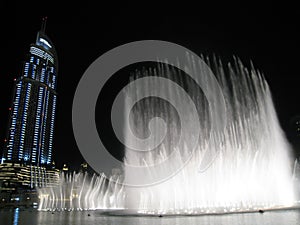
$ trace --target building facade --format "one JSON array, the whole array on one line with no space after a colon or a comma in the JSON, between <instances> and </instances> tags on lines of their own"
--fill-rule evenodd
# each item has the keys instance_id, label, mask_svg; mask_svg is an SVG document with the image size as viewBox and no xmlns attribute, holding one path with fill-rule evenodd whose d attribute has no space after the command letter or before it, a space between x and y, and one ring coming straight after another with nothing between
<instances>
[{"instance_id":1,"label":"building facade","mask_svg":"<svg viewBox=\"0 0 300 225\"><path fill-rule=\"evenodd\" d=\"M58 68L57 55L53 44L45 33L45 21L41 29L37 34L36 42L30 45L30 49L24 64L21 75L15 81L12 105L10 109L10 114L9 127L5 141L4 152L2 162L22 163L26 165L39 166L46 166L52 164L52 157L55 117L57 96L56 90L57 82L57 70Z\"/></svg>"},{"instance_id":2,"label":"building facade","mask_svg":"<svg viewBox=\"0 0 300 225\"><path fill-rule=\"evenodd\" d=\"M53 165L52 157L57 94L56 92L57 82L58 61L55 47L45 32L46 22L44 18L41 30L37 34L35 43L31 44L22 69L20 76L14 80L14 87L12 100L12 104L10 108L9 123L3 154L0 166L0 193L6 196L11 196L11 194L22 193L27 190L33 190L38 187L52 186L58 184L59 180L59 171Z\"/></svg>"},{"instance_id":3,"label":"building facade","mask_svg":"<svg viewBox=\"0 0 300 225\"><path fill-rule=\"evenodd\" d=\"M36 187L45 187L45 186L49 187L56 186L59 182L60 177L59 176L60 172L59 169L47 167L42 167L31 165L26 165L18 163L2 163L0 166L0 191L7 191L12 192L20 190L32 189Z\"/></svg>"}]
</instances>

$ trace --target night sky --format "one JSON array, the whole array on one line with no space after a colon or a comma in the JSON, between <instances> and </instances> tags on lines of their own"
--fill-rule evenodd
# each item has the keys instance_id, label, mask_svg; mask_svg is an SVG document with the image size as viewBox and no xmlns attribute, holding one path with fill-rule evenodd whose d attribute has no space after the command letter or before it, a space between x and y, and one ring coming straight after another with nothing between
<instances>
[{"instance_id":1,"label":"night sky","mask_svg":"<svg viewBox=\"0 0 300 225\"><path fill-rule=\"evenodd\" d=\"M300 114L300 92L299 52L300 48L299 41L300 22L296 21L296 13L292 11L283 12L283 9L270 6L260 7L242 7L228 10L222 9L201 9L186 16L176 12L171 15L158 14L154 11L146 12L139 10L134 12L124 9L117 9L109 13L107 8L96 9L92 6L83 5L78 6L76 11L67 8L48 13L35 10L30 12L19 5L15 5L9 16L2 16L1 20L2 52L2 57L0 69L0 146L2 151L8 120L8 108L10 107L13 79L20 75L22 62L29 50L29 45L34 42L43 16L48 16L46 32L56 47L59 61L58 86L58 102L54 146L54 159L60 168L63 163L67 163L73 168L77 168L83 160L74 140L71 120L73 96L77 85L84 72L96 58L113 48L128 42L149 39L165 40L176 43L188 48L198 54L210 55L215 54L225 62L232 60L233 55L237 56L247 65L251 59L256 67L264 74L270 86L281 125L293 147L296 153L300 154L299 141L291 122Z\"/></svg>"}]
</instances>

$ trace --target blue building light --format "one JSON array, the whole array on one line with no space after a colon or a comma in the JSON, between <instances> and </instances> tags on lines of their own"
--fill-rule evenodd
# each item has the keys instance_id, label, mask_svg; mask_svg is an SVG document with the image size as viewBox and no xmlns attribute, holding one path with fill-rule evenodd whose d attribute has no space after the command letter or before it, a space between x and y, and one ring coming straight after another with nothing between
<instances>
[{"instance_id":1,"label":"blue building light","mask_svg":"<svg viewBox=\"0 0 300 225\"><path fill-rule=\"evenodd\" d=\"M36 166L40 166L47 163L48 164L52 162L52 153L54 133L54 124L56 108L57 58L54 46L50 40L46 35L44 30L38 32L36 42L30 45L28 57L23 65L23 70L20 77L14 80L15 89L14 89L12 105L10 109L10 117L9 126L6 139L7 141L4 147L3 156L0 161L9 160L13 162L19 162L23 160L28 164Z\"/></svg>"}]
</instances>

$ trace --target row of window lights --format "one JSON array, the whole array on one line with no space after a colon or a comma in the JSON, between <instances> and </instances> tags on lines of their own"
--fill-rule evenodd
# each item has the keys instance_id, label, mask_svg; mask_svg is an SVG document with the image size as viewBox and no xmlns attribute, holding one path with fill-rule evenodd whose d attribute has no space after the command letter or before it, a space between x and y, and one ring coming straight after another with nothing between
<instances>
[{"instance_id":1,"label":"row of window lights","mask_svg":"<svg viewBox=\"0 0 300 225\"><path fill-rule=\"evenodd\" d=\"M41 97L43 93L43 89L41 88L39 88L39 92L38 101L37 113L36 122L35 129L34 144L37 145L37 139L38 141L37 135L38 137L38 132L40 124L40 120L41 106L42 103L41 102L42 98Z\"/></svg>"},{"instance_id":2,"label":"row of window lights","mask_svg":"<svg viewBox=\"0 0 300 225\"><path fill-rule=\"evenodd\" d=\"M29 98L31 90L31 84L28 84L26 92L25 102L25 106L23 114L22 122L22 126L20 142L20 156L18 157L22 157L23 153L24 139L26 127L27 116L27 112L29 104Z\"/></svg>"},{"instance_id":3,"label":"row of window lights","mask_svg":"<svg viewBox=\"0 0 300 225\"><path fill-rule=\"evenodd\" d=\"M47 110L46 109L46 114L44 118L44 123L43 127L44 125L43 133L43 137L44 137L45 137L46 127L47 114ZM46 96L46 108L48 108L48 105L49 95L47 91ZM44 138L42 140L42 152L44 150L45 140Z\"/></svg>"},{"instance_id":4,"label":"row of window lights","mask_svg":"<svg viewBox=\"0 0 300 225\"><path fill-rule=\"evenodd\" d=\"M40 49L35 47L31 47L30 49L30 53L31 53L40 57L40 58L47 59L51 62L54 63L54 60L52 56L46 52Z\"/></svg>"},{"instance_id":5,"label":"row of window lights","mask_svg":"<svg viewBox=\"0 0 300 225\"><path fill-rule=\"evenodd\" d=\"M20 82L17 86L16 98L16 102L13 113L15 116L17 113L19 104L21 89L22 82ZM16 126L16 118L13 118L12 121L11 127L12 129L10 133L10 134L11 139L9 143L12 147L14 142L13 140L15 131L14 130ZM11 158L11 154L9 158L10 160Z\"/></svg>"},{"instance_id":6,"label":"row of window lights","mask_svg":"<svg viewBox=\"0 0 300 225\"><path fill-rule=\"evenodd\" d=\"M55 102L56 102L56 95L53 102L54 102L54 106L55 106ZM52 111L55 112L55 107L53 107L53 110ZM51 124L53 125L53 121L51 121ZM54 117L54 115L52 115L53 117L52 120L53 120ZM50 145L52 147L52 143L50 143ZM53 136L52 134L50 136L52 137ZM18 85L19 87L20 85ZM53 131L51 133L53 133ZM34 153L33 155L35 155ZM51 127L52 127L52 126ZM52 130L52 129L51 129Z\"/></svg>"}]
</instances>

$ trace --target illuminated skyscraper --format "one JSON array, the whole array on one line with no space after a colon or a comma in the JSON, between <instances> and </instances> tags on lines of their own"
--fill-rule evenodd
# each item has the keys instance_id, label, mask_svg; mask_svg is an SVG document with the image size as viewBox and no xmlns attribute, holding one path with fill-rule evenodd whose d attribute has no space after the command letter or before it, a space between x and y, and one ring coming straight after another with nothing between
<instances>
[{"instance_id":1,"label":"illuminated skyscraper","mask_svg":"<svg viewBox=\"0 0 300 225\"><path fill-rule=\"evenodd\" d=\"M46 20L44 20L41 29L37 34L36 42L30 45L30 49L26 59L20 77L16 78L13 94L13 101L10 110L10 118L3 158L4 162L19 162L27 165L44 166L50 165L52 161L52 156L55 118L57 95L56 91L58 62L57 64L57 55L53 44L45 33Z\"/></svg>"}]
</instances>

